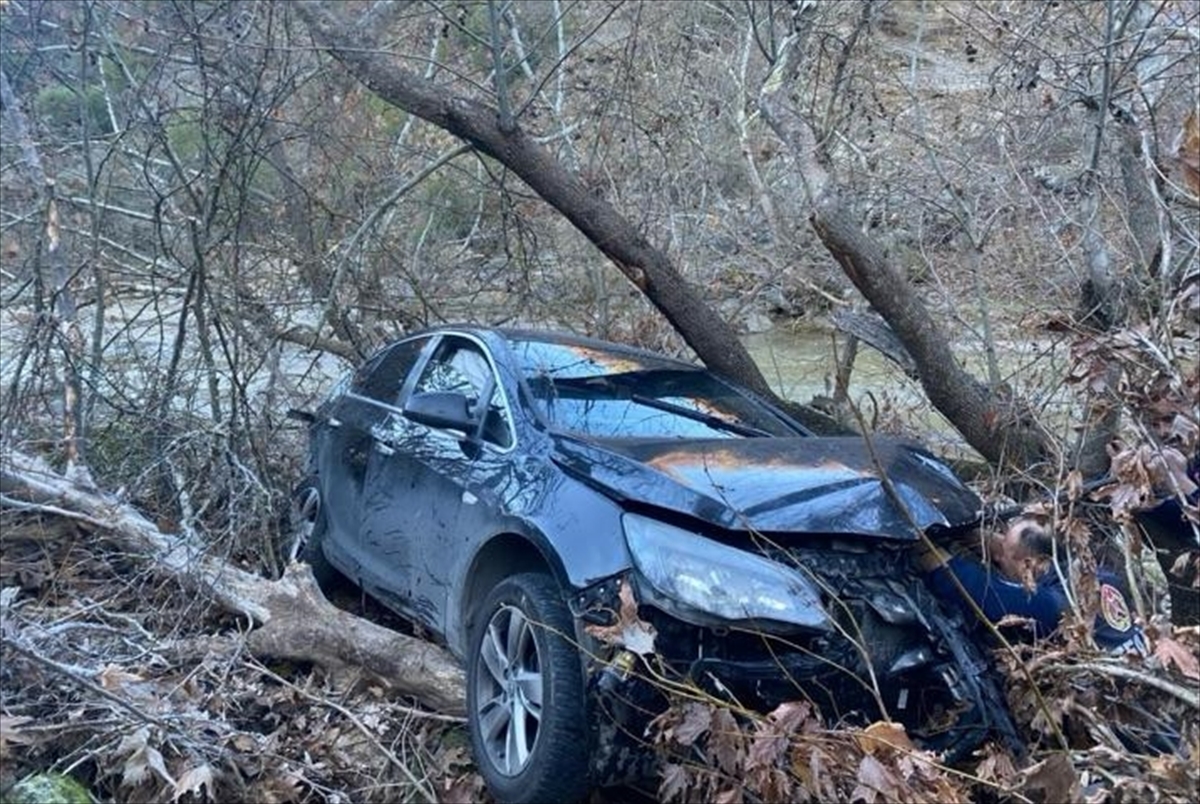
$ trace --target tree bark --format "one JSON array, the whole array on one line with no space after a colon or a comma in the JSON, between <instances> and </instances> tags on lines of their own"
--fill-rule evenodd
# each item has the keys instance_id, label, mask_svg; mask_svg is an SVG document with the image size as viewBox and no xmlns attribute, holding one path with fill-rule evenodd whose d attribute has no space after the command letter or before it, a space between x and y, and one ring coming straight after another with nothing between
<instances>
[{"instance_id":1,"label":"tree bark","mask_svg":"<svg viewBox=\"0 0 1200 804\"><path fill-rule=\"evenodd\" d=\"M816 203L810 220L820 239L858 290L886 320L912 358L925 391L931 403L956 426L967 442L991 462L1026 467L1045 458L1051 449L1030 413L1005 389L990 389L959 365L946 336L912 288L889 261L880 245L860 230L849 211L827 190Z\"/></svg>"},{"instance_id":2,"label":"tree bark","mask_svg":"<svg viewBox=\"0 0 1200 804\"><path fill-rule=\"evenodd\" d=\"M172 578L205 595L225 610L246 616L255 627L248 636L248 648L260 656L313 662L334 673L356 668L401 694L410 695L429 708L452 715L465 714L465 677L458 661L443 649L419 639L400 634L335 607L323 596L307 565L292 563L279 581L271 581L207 555L201 547L176 534L165 534L130 506L102 492L82 487L35 457L7 449L0 464L0 494L5 505L30 508L79 519L106 530L132 554L144 557L159 575Z\"/></svg>"},{"instance_id":3,"label":"tree bark","mask_svg":"<svg viewBox=\"0 0 1200 804\"><path fill-rule=\"evenodd\" d=\"M405 69L383 50L374 46L373 36L338 20L324 3L311 0L296 5L316 41L378 97L459 137L506 166L583 233L662 314L710 369L762 394L774 396L760 370L738 338L736 330L718 314L680 274L666 254L649 243L636 226L568 170L515 120L510 130L502 124L494 107L448 92L445 87Z\"/></svg>"},{"instance_id":4,"label":"tree bark","mask_svg":"<svg viewBox=\"0 0 1200 804\"><path fill-rule=\"evenodd\" d=\"M888 258L881 244L861 231L828 170L828 156L820 144L811 121L786 99L787 89L797 80L805 25L801 19L797 31L781 44L779 60L765 81L758 102L764 118L797 159L802 188L811 207L810 222L823 244L858 290L885 320L911 357L921 384L932 405L939 410L975 449L992 464L1026 468L1052 454L1051 443L1034 418L1006 388L988 388L958 364L948 339L910 284Z\"/></svg>"}]
</instances>

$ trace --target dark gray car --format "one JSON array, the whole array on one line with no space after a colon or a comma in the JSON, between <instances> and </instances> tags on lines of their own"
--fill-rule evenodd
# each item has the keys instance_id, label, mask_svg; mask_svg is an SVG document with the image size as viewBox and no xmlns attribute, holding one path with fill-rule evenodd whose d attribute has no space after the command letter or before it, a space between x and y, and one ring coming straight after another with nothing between
<instances>
[{"instance_id":1,"label":"dark gray car","mask_svg":"<svg viewBox=\"0 0 1200 804\"><path fill-rule=\"evenodd\" d=\"M915 443L813 436L789 416L698 366L610 343L535 332L453 327L419 333L382 348L311 416L310 475L296 494L308 541L304 550L319 577L337 570L439 639L467 664L469 724L477 766L493 794L502 801L572 801L597 784L623 781L642 772L639 742L651 717L664 708L663 676L765 710L785 700L812 699L831 722L867 722L885 715L901 722L928 748L968 751L995 730L1012 739L1012 725L986 663L958 620L931 597L907 554L920 530L939 536L979 526L980 500L940 462Z\"/></svg>"}]
</instances>

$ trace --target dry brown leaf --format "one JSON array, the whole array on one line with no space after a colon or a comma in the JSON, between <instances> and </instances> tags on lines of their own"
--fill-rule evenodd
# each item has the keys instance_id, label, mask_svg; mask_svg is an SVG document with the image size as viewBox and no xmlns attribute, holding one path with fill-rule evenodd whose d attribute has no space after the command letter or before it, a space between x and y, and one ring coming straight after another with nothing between
<instances>
[{"instance_id":1,"label":"dry brown leaf","mask_svg":"<svg viewBox=\"0 0 1200 804\"><path fill-rule=\"evenodd\" d=\"M1187 787L1192 783L1195 776L1200 773L1195 764L1182 757L1174 755L1162 755L1150 758L1149 763L1150 769L1155 776L1167 779L1180 786Z\"/></svg>"},{"instance_id":2,"label":"dry brown leaf","mask_svg":"<svg viewBox=\"0 0 1200 804\"><path fill-rule=\"evenodd\" d=\"M1012 755L999 749L993 743L988 743L983 751L985 755L975 770L975 775L985 783L998 785L1004 787L1010 786L1017 775L1017 771L1013 762Z\"/></svg>"},{"instance_id":3,"label":"dry brown leaf","mask_svg":"<svg viewBox=\"0 0 1200 804\"><path fill-rule=\"evenodd\" d=\"M610 626L590 625L584 627L587 633L606 644L621 646L639 655L646 656L654 653L656 632L654 626L638 617L637 606L630 583L622 581L618 593L620 604L616 622Z\"/></svg>"},{"instance_id":4,"label":"dry brown leaf","mask_svg":"<svg viewBox=\"0 0 1200 804\"><path fill-rule=\"evenodd\" d=\"M888 757L896 753L914 752L918 750L907 735L903 725L895 722L876 721L854 735L859 747L865 754Z\"/></svg>"},{"instance_id":5,"label":"dry brown leaf","mask_svg":"<svg viewBox=\"0 0 1200 804\"><path fill-rule=\"evenodd\" d=\"M203 800L206 787L209 800L214 794L214 775L210 764L204 763L190 768L183 772L175 783L175 791L172 797L173 802L178 801L180 797L190 793L195 793L198 799Z\"/></svg>"},{"instance_id":6,"label":"dry brown leaf","mask_svg":"<svg viewBox=\"0 0 1200 804\"><path fill-rule=\"evenodd\" d=\"M1162 662L1163 666L1169 668L1172 664L1184 675L1194 679L1200 680L1200 661L1192 650L1178 641L1168 637L1160 637L1156 642L1153 655Z\"/></svg>"},{"instance_id":7,"label":"dry brown leaf","mask_svg":"<svg viewBox=\"0 0 1200 804\"><path fill-rule=\"evenodd\" d=\"M664 802L670 802L683 799L683 795L686 791L688 786L688 774L685 766L674 763L665 763L661 770L661 779L658 792L660 800Z\"/></svg>"},{"instance_id":8,"label":"dry brown leaf","mask_svg":"<svg viewBox=\"0 0 1200 804\"><path fill-rule=\"evenodd\" d=\"M9 756L9 745L26 745L38 742L36 738L22 733L21 727L26 724L32 722L33 718L26 716L16 716L0 714L0 760Z\"/></svg>"},{"instance_id":9,"label":"dry brown leaf","mask_svg":"<svg viewBox=\"0 0 1200 804\"><path fill-rule=\"evenodd\" d=\"M1025 770L1025 782L1018 792L1029 795L1036 800L1058 804L1066 804L1082 801L1082 793L1077 772L1066 754L1056 753Z\"/></svg>"},{"instance_id":10,"label":"dry brown leaf","mask_svg":"<svg viewBox=\"0 0 1200 804\"><path fill-rule=\"evenodd\" d=\"M733 715L728 709L718 708L713 711L711 729L707 744L707 753L719 768L727 773L736 773L741 765L744 752L742 745L744 741L741 731Z\"/></svg>"},{"instance_id":11,"label":"dry brown leaf","mask_svg":"<svg viewBox=\"0 0 1200 804\"><path fill-rule=\"evenodd\" d=\"M807 701L783 702L768 714L768 719L775 724L778 731L784 734L791 734L797 732L808 733L821 726L820 721L812 704Z\"/></svg>"},{"instance_id":12,"label":"dry brown leaf","mask_svg":"<svg viewBox=\"0 0 1200 804\"><path fill-rule=\"evenodd\" d=\"M173 787L176 787L176 782L167 770L161 753L150 744L150 730L148 726L144 726L137 731L123 738L117 749L118 756L126 755L122 776L122 786L136 788L148 779L150 771Z\"/></svg>"},{"instance_id":13,"label":"dry brown leaf","mask_svg":"<svg viewBox=\"0 0 1200 804\"><path fill-rule=\"evenodd\" d=\"M1194 583L1200 583L1200 573L1189 574L1189 566L1195 562L1200 563L1197 560L1198 554L1191 552L1185 552L1177 556L1170 569L1170 573L1178 578L1185 579L1191 574L1193 575Z\"/></svg>"},{"instance_id":14,"label":"dry brown leaf","mask_svg":"<svg viewBox=\"0 0 1200 804\"><path fill-rule=\"evenodd\" d=\"M879 800L902 800L901 791L897 778L874 756L868 754L863 757L859 765L857 776L857 784L850 796L852 802L862 801L866 804L872 804Z\"/></svg>"},{"instance_id":15,"label":"dry brown leaf","mask_svg":"<svg viewBox=\"0 0 1200 804\"><path fill-rule=\"evenodd\" d=\"M266 804L289 804L302 800L303 790L298 779L289 773L288 775L274 775L258 780L250 791L253 800Z\"/></svg>"},{"instance_id":16,"label":"dry brown leaf","mask_svg":"<svg viewBox=\"0 0 1200 804\"><path fill-rule=\"evenodd\" d=\"M103 688L110 691L116 691L127 685L145 682L144 678L138 674L128 672L113 664L107 664L98 675L98 680Z\"/></svg>"},{"instance_id":17,"label":"dry brown leaf","mask_svg":"<svg viewBox=\"0 0 1200 804\"><path fill-rule=\"evenodd\" d=\"M231 741L234 747L238 750L244 752L251 752L256 750L256 744L252 737L246 734L237 734Z\"/></svg>"},{"instance_id":18,"label":"dry brown leaf","mask_svg":"<svg viewBox=\"0 0 1200 804\"><path fill-rule=\"evenodd\" d=\"M713 800L718 804L741 804L744 800L744 794L742 786L735 786L727 789L717 794Z\"/></svg>"},{"instance_id":19,"label":"dry brown leaf","mask_svg":"<svg viewBox=\"0 0 1200 804\"><path fill-rule=\"evenodd\" d=\"M803 745L797 745L791 751L791 766L790 770L793 777L800 781L802 787L815 792L814 784L823 770L823 764L817 747L813 746L809 752L805 754Z\"/></svg>"},{"instance_id":20,"label":"dry brown leaf","mask_svg":"<svg viewBox=\"0 0 1200 804\"><path fill-rule=\"evenodd\" d=\"M457 804L458 802L477 801L483 800L484 788L484 782L478 773L470 772L444 781L439 801L449 804Z\"/></svg>"},{"instance_id":21,"label":"dry brown leaf","mask_svg":"<svg viewBox=\"0 0 1200 804\"><path fill-rule=\"evenodd\" d=\"M708 731L711 725L712 709L709 705L697 702L689 702L682 707L682 718L680 722L669 730L668 734L674 741L683 746L691 746L701 736Z\"/></svg>"},{"instance_id":22,"label":"dry brown leaf","mask_svg":"<svg viewBox=\"0 0 1200 804\"><path fill-rule=\"evenodd\" d=\"M773 767L778 761L787 747L787 736L769 728L755 734L749 745L746 761L746 768L750 770Z\"/></svg>"}]
</instances>

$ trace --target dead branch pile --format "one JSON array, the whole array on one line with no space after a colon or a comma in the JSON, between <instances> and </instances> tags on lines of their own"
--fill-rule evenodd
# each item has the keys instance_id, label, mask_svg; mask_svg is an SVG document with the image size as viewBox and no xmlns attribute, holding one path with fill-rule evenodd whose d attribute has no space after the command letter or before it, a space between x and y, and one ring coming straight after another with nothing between
<instances>
[{"instance_id":1,"label":"dead branch pile","mask_svg":"<svg viewBox=\"0 0 1200 804\"><path fill-rule=\"evenodd\" d=\"M250 800L268 802L328 801L461 800L477 798L479 781L471 770L462 723L461 670L441 649L339 609L324 598L304 565L294 565L280 581L270 581L226 564L178 538L164 534L128 507L100 492L76 487L40 462L9 452L3 466L0 578L0 747L0 791L30 772L51 767L78 776L102 800L155 801Z\"/></svg>"},{"instance_id":2,"label":"dead branch pile","mask_svg":"<svg viewBox=\"0 0 1200 804\"><path fill-rule=\"evenodd\" d=\"M828 729L808 702L787 703L765 716L742 712L735 715L728 706L702 695L679 701L655 723L657 745L667 758L659 790L662 801L781 802L1018 802L1195 802L1200 783L1200 632L1193 628L1153 635L1155 650L1148 658L1100 656L1082 645L1031 648L1005 653L1011 705L1031 748L1024 762L989 744L970 761L951 768L940 764L936 755L917 749L899 724L878 722L864 728Z\"/></svg>"}]
</instances>

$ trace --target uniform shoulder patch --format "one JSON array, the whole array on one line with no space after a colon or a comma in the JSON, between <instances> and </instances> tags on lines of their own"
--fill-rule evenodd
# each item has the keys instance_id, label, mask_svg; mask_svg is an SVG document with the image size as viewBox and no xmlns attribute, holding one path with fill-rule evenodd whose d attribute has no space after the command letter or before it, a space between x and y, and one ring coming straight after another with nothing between
<instances>
[{"instance_id":1,"label":"uniform shoulder patch","mask_svg":"<svg viewBox=\"0 0 1200 804\"><path fill-rule=\"evenodd\" d=\"M1100 584L1100 613L1105 622L1111 627L1118 631L1125 631L1132 627L1132 619L1129 608L1124 595L1118 588L1109 584Z\"/></svg>"}]
</instances>

